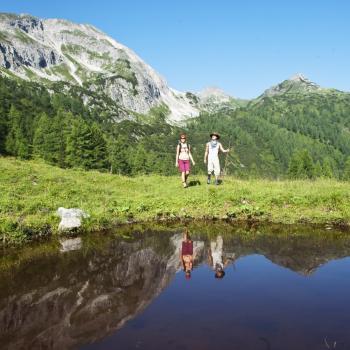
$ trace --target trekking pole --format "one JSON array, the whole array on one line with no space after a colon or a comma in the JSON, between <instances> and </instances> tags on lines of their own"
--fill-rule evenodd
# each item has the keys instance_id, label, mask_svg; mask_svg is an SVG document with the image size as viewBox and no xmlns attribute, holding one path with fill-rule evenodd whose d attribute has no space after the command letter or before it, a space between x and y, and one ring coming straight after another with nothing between
<instances>
[{"instance_id":1,"label":"trekking pole","mask_svg":"<svg viewBox=\"0 0 350 350\"><path fill-rule=\"evenodd\" d=\"M228 153L226 153L225 156L225 163L223 171L221 175L222 176L226 176L227 174L227 169L228 161L227 163L228 157L227 159ZM231 141L229 141L229 144L228 149L232 148L231 147Z\"/></svg>"},{"instance_id":2,"label":"trekking pole","mask_svg":"<svg viewBox=\"0 0 350 350\"><path fill-rule=\"evenodd\" d=\"M238 158L238 156L233 154L230 154L231 159L236 163L239 165L236 165L242 168L245 168L245 165L243 163L242 164Z\"/></svg>"}]
</instances>

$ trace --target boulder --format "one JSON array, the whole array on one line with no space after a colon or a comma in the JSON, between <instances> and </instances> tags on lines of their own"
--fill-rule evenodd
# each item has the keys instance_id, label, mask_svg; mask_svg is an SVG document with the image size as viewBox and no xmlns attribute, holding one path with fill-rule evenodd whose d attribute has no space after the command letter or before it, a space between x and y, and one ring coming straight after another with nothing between
<instances>
[{"instance_id":1,"label":"boulder","mask_svg":"<svg viewBox=\"0 0 350 350\"><path fill-rule=\"evenodd\" d=\"M67 209L62 207L59 207L57 211L58 216L61 217L61 221L59 224L58 230L61 231L67 231L78 228L81 226L81 219L83 218L87 218L90 216L82 210L77 208L71 208Z\"/></svg>"}]
</instances>

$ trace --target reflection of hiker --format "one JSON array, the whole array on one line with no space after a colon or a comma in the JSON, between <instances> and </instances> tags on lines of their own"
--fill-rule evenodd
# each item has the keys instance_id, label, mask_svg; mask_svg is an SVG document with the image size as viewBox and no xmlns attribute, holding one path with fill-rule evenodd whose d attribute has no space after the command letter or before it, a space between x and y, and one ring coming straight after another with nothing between
<instances>
[{"instance_id":1,"label":"reflection of hiker","mask_svg":"<svg viewBox=\"0 0 350 350\"><path fill-rule=\"evenodd\" d=\"M191 148L186 139L186 134L182 134L181 133L179 142L176 149L176 159L175 166L179 168L179 170L181 173L181 177L184 189L185 188L187 187L187 181L190 171L190 161L192 161L192 164L195 165L195 163L192 157L191 152Z\"/></svg>"},{"instance_id":2,"label":"reflection of hiker","mask_svg":"<svg viewBox=\"0 0 350 350\"><path fill-rule=\"evenodd\" d=\"M193 268L194 255L193 252L193 242L190 237L187 230L184 233L182 244L180 257L185 275L187 279L191 278L191 272Z\"/></svg>"},{"instance_id":3,"label":"reflection of hiker","mask_svg":"<svg viewBox=\"0 0 350 350\"><path fill-rule=\"evenodd\" d=\"M225 275L224 266L225 268L227 264L228 263L224 264L223 259L223 240L222 236L217 236L216 241L211 241L210 244L209 257L210 263L215 272L215 278L223 278Z\"/></svg>"},{"instance_id":4,"label":"reflection of hiker","mask_svg":"<svg viewBox=\"0 0 350 350\"><path fill-rule=\"evenodd\" d=\"M210 181L212 172L214 172L215 178L215 184L217 185L219 184L218 180L220 173L220 167L219 156L218 156L220 151L224 153L230 152L229 151L229 149L225 150L222 145L218 140L220 139L220 135L215 132L210 133L211 140L206 144L206 148L204 158L204 163L206 163L208 167L208 175L207 184L210 184Z\"/></svg>"}]
</instances>

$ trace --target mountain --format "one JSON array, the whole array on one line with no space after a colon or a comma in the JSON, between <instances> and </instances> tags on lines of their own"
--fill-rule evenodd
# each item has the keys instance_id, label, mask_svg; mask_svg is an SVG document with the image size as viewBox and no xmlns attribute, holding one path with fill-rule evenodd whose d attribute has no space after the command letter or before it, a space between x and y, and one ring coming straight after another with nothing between
<instances>
[{"instance_id":1,"label":"mountain","mask_svg":"<svg viewBox=\"0 0 350 350\"><path fill-rule=\"evenodd\" d=\"M329 90L324 88L323 88L318 85L310 80L302 74L299 73L286 80L264 91L264 93L257 98L269 97L289 93L306 93L321 92Z\"/></svg>"},{"instance_id":2,"label":"mountain","mask_svg":"<svg viewBox=\"0 0 350 350\"><path fill-rule=\"evenodd\" d=\"M211 113L220 111L225 111L234 110L240 107L244 106L247 101L239 99L229 95L221 89L216 87L207 87L201 91L197 94L198 100L198 106L200 110L203 110Z\"/></svg>"},{"instance_id":3,"label":"mountain","mask_svg":"<svg viewBox=\"0 0 350 350\"><path fill-rule=\"evenodd\" d=\"M75 86L79 86L90 92L98 94L104 94L127 111L131 116L135 113L146 114L153 107L165 105L170 109L169 121L178 122L186 118L198 115L198 109L192 105L184 93L171 89L165 80L130 49L111 38L93 26L84 24L76 24L66 20L58 19L41 19L28 15L18 15L1 13L0 18L0 68L5 74L43 83L47 85L52 82L63 81Z\"/></svg>"}]
</instances>

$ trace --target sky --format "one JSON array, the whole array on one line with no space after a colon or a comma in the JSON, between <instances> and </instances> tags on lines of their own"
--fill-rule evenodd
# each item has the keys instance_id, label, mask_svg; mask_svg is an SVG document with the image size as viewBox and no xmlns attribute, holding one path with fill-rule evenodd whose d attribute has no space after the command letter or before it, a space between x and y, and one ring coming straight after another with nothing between
<instances>
[{"instance_id":1,"label":"sky","mask_svg":"<svg viewBox=\"0 0 350 350\"><path fill-rule=\"evenodd\" d=\"M350 91L350 0L246 0L242 1L232 0L101 0L97 1L75 0L44 1L40 0L2 0L0 4L0 12L26 13L43 18L64 18L75 22L92 24L134 51L165 78L171 87L181 91L198 91L206 87L218 87L235 97L246 98L253 98L259 95L266 89L288 78L296 73L302 73L321 86Z\"/></svg>"}]
</instances>

